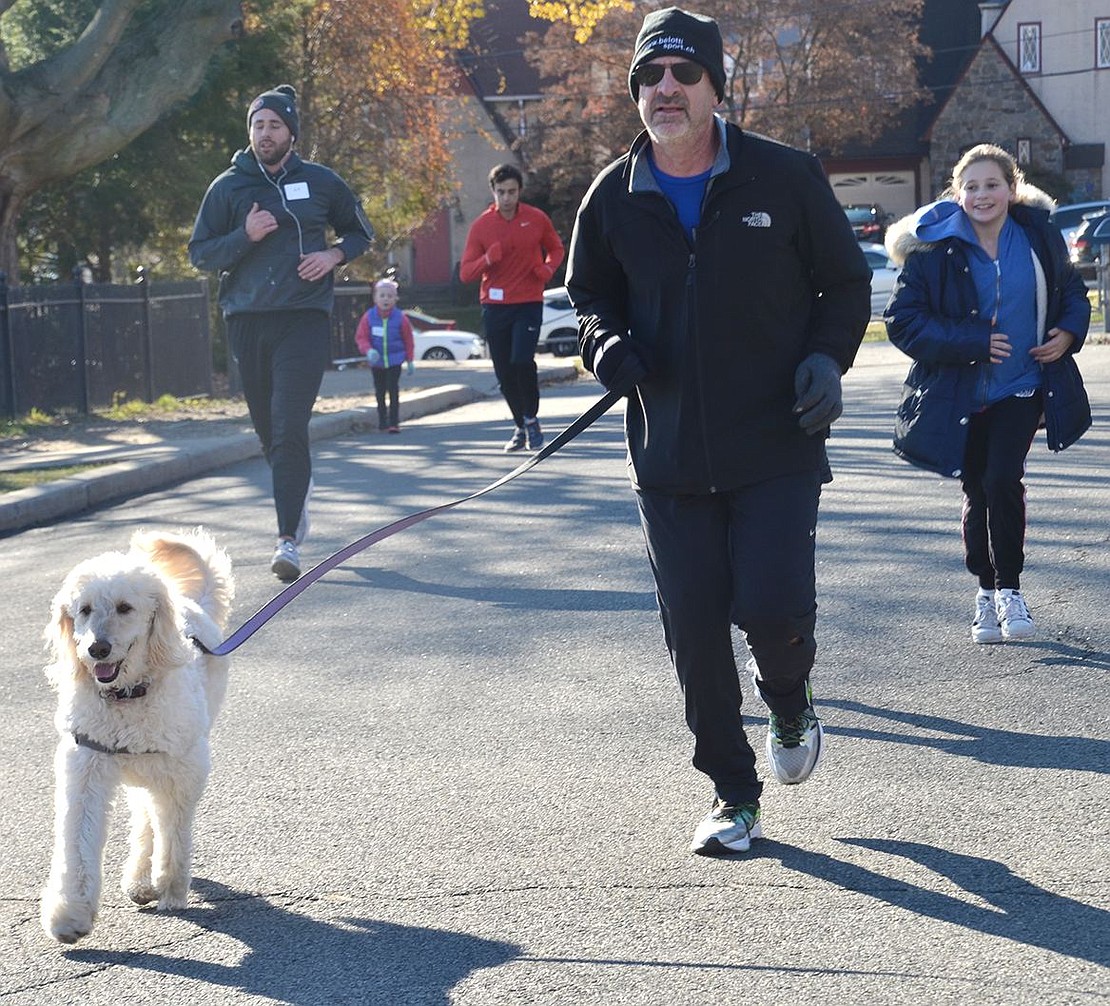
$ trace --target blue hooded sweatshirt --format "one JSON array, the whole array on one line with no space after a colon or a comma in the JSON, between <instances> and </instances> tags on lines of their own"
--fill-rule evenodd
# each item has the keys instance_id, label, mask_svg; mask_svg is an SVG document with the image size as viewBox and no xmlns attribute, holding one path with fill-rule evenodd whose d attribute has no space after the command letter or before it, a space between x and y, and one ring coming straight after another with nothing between
<instances>
[{"instance_id":1,"label":"blue hooded sweatshirt","mask_svg":"<svg viewBox=\"0 0 1110 1006\"><path fill-rule=\"evenodd\" d=\"M999 236L997 260L991 259L979 244L970 220L957 203L950 200L941 200L917 210L910 230L915 237L928 243L954 237L968 246L968 258L979 301L980 316L992 319L992 331L1004 332L1011 342L1011 355L1001 363L992 364L987 372L986 397L979 405L986 407L1013 395L1027 396L1042 386L1041 369L1028 352L1038 344L1035 270L1031 245L1022 228L1007 217Z\"/></svg>"}]
</instances>

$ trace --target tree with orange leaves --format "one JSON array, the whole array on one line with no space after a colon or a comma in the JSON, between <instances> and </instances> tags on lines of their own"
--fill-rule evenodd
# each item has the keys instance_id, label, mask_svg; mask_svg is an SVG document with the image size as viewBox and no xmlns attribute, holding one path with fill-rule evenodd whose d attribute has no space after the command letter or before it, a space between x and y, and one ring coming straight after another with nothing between
<instances>
[{"instance_id":1,"label":"tree with orange leaves","mask_svg":"<svg viewBox=\"0 0 1110 1006\"><path fill-rule=\"evenodd\" d=\"M718 19L724 40L726 84L721 114L741 126L808 150L835 152L847 143L878 134L926 95L919 85L915 61L927 55L915 32L923 0L890 0L882 5L840 0L703 0L694 9ZM583 43L581 30L565 15L542 35L529 39L528 56L543 77L545 98L524 151L529 164L548 187L551 215L557 227L569 227L585 189L599 169L626 149L642 126L628 92L627 75L633 42L646 11L665 5L657 0L632 4L614 1Z\"/></svg>"},{"instance_id":2,"label":"tree with orange leaves","mask_svg":"<svg viewBox=\"0 0 1110 1006\"><path fill-rule=\"evenodd\" d=\"M461 0L450 6L459 18L445 21L445 9L425 10L410 0L326 0L302 7L297 34L290 47L289 58L305 127L299 146L303 156L332 165L361 195L366 212L376 228L379 262L372 257L364 268L380 265L380 252L404 238L451 195L449 135L440 98L449 90L449 47L456 43L477 6L472 0Z\"/></svg>"}]
</instances>

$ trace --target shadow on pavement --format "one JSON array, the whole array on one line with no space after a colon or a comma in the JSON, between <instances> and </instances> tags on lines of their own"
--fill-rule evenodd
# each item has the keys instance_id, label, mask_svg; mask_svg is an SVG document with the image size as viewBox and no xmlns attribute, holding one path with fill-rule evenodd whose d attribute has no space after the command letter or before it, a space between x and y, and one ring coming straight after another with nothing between
<instances>
[{"instance_id":1,"label":"shadow on pavement","mask_svg":"<svg viewBox=\"0 0 1110 1006\"><path fill-rule=\"evenodd\" d=\"M367 586L379 590L390 590L456 598L479 602L491 603L503 608L542 611L569 612L626 611L634 610L656 611L655 596L645 591L552 589L524 588L518 586L470 587L420 580L400 572L371 567L344 564L341 568L353 573ZM361 586L337 580L337 586Z\"/></svg>"},{"instance_id":2,"label":"shadow on pavement","mask_svg":"<svg viewBox=\"0 0 1110 1006\"><path fill-rule=\"evenodd\" d=\"M342 926L314 919L283 908L262 897L239 892L212 881L196 879L193 890L209 903L203 908L189 909L183 916L203 929L234 939L246 947L238 964L230 965L155 953L93 950L68 951L67 958L99 965L118 965L197 980L296 1006L319 1006L326 1003L355 1002L369 1006L448 1006L450 990L474 971L503 964L520 956L519 946L441 930L405 926L372 919L344 919Z\"/></svg>"},{"instance_id":3,"label":"shadow on pavement","mask_svg":"<svg viewBox=\"0 0 1110 1006\"><path fill-rule=\"evenodd\" d=\"M819 705L876 717L918 729L947 733L947 737L926 736L916 733L835 725L829 730L841 736L926 747L950 754L973 758L987 764L1016 767L1089 771L1104 774L1110 773L1110 741L1092 737L1042 735L978 726L943 717L887 709L849 700L823 699Z\"/></svg>"},{"instance_id":4,"label":"shadow on pavement","mask_svg":"<svg viewBox=\"0 0 1110 1006\"><path fill-rule=\"evenodd\" d=\"M1110 964L1110 946L1104 936L1110 928L1110 912L1045 890L1019 876L997 861L955 853L926 844L885 839L839 838L845 844L905 858L949 879L952 883L988 904L986 908L955 896L928 889L832 857L773 842L761 843L760 856L780 859L784 867L857 893L861 893L910 912L983 933L1105 966Z\"/></svg>"}]
</instances>

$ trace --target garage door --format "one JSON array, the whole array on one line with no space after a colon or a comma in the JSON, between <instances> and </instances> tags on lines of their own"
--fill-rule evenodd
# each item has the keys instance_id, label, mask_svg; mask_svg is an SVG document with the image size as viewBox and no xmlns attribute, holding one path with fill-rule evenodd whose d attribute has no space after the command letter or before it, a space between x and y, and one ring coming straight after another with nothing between
<instances>
[{"instance_id":1,"label":"garage door","mask_svg":"<svg viewBox=\"0 0 1110 1006\"><path fill-rule=\"evenodd\" d=\"M917 209L913 171L902 172L830 174L830 181L841 205L878 203L887 212L899 218Z\"/></svg>"}]
</instances>

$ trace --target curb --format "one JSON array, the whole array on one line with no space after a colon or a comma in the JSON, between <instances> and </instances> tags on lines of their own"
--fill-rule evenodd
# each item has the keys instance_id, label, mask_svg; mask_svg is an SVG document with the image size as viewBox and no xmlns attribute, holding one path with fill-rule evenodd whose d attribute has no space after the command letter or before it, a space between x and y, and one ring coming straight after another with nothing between
<instances>
[{"instance_id":1,"label":"curb","mask_svg":"<svg viewBox=\"0 0 1110 1006\"><path fill-rule=\"evenodd\" d=\"M254 432L178 446L139 448L140 456L105 465L79 475L4 494L0 502L0 536L55 522L88 510L177 484L226 466L261 456L261 447ZM418 391L399 402L402 421L446 411L490 396L466 385L456 384ZM310 420L309 433L312 442L335 437L376 422L376 407L368 407L315 416ZM541 385L577 377L574 365L542 371L540 375Z\"/></svg>"}]
</instances>

